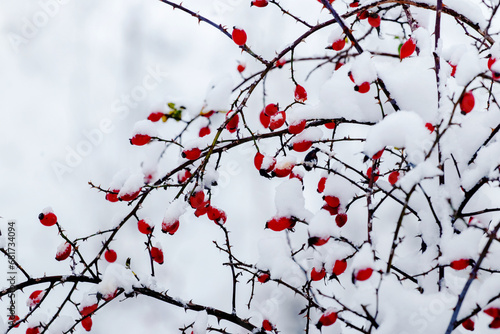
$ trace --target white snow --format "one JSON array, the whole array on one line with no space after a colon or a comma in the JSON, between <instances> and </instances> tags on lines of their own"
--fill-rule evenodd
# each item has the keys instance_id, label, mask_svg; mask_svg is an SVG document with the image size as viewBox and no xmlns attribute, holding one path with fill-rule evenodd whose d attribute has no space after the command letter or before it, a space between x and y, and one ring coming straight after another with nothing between
<instances>
[{"instance_id":1,"label":"white snow","mask_svg":"<svg viewBox=\"0 0 500 334\"><path fill-rule=\"evenodd\" d=\"M356 84L360 84L364 82L371 82L377 79L377 72L371 58L371 54L366 51L360 55L352 62L351 69L352 75Z\"/></svg>"},{"instance_id":2,"label":"white snow","mask_svg":"<svg viewBox=\"0 0 500 334\"><path fill-rule=\"evenodd\" d=\"M477 259L480 251L479 246L484 233L481 230L473 228L469 228L456 235L451 235L441 239L441 245L442 255L439 259L439 263L443 265L449 264L451 261L463 259Z\"/></svg>"},{"instance_id":3,"label":"white snow","mask_svg":"<svg viewBox=\"0 0 500 334\"><path fill-rule=\"evenodd\" d=\"M373 156L377 152L387 146L402 148L404 147L406 152L408 161L415 164L423 161L427 152L430 148L432 144L432 138L428 131L425 127L425 123L417 113L409 111L400 111L389 115L371 128L368 134L364 148L364 152L369 156Z\"/></svg>"},{"instance_id":4,"label":"white snow","mask_svg":"<svg viewBox=\"0 0 500 334\"><path fill-rule=\"evenodd\" d=\"M196 316L194 325L193 326L193 330L194 334L205 334L207 331L208 319L208 315L206 311L199 311Z\"/></svg>"},{"instance_id":5,"label":"white snow","mask_svg":"<svg viewBox=\"0 0 500 334\"><path fill-rule=\"evenodd\" d=\"M163 221L167 223L167 224L175 221L179 219L186 211L188 204L184 201L180 199L173 201L167 208L164 215Z\"/></svg>"},{"instance_id":6,"label":"white snow","mask_svg":"<svg viewBox=\"0 0 500 334\"><path fill-rule=\"evenodd\" d=\"M316 141L321 139L323 135L323 131L319 128L315 127L311 128L308 128L301 132L301 133L297 135L291 140L291 144L300 142L305 141Z\"/></svg>"},{"instance_id":7,"label":"white snow","mask_svg":"<svg viewBox=\"0 0 500 334\"><path fill-rule=\"evenodd\" d=\"M132 136L137 135L135 134L148 135L151 137L154 137L158 135L158 133L155 122L153 123L146 119L147 120L143 120L136 122L133 128L132 132Z\"/></svg>"},{"instance_id":8,"label":"white snow","mask_svg":"<svg viewBox=\"0 0 500 334\"><path fill-rule=\"evenodd\" d=\"M118 193L118 197L120 197L127 194L133 194L140 190L144 184L144 176L142 172L137 172L132 174L128 177Z\"/></svg>"},{"instance_id":9,"label":"white snow","mask_svg":"<svg viewBox=\"0 0 500 334\"><path fill-rule=\"evenodd\" d=\"M333 42L343 38L343 31L339 25L335 25L331 31L327 41L328 45L331 46Z\"/></svg>"},{"instance_id":10,"label":"white snow","mask_svg":"<svg viewBox=\"0 0 500 334\"><path fill-rule=\"evenodd\" d=\"M117 289L120 288L124 289L125 293L129 293L133 291L133 286L138 283L136 279L131 270L126 268L122 265L115 262L108 264L104 272L101 282L98 284L97 289L102 295L110 295L114 294ZM84 305L85 306L94 305L91 300L88 304Z\"/></svg>"},{"instance_id":11,"label":"white snow","mask_svg":"<svg viewBox=\"0 0 500 334\"><path fill-rule=\"evenodd\" d=\"M289 248L284 239L277 237L272 237L270 238L262 238L258 243L258 249L259 257L256 264L257 268L264 271L269 270L271 274L271 278L277 278L275 279L285 278L291 275L297 279L297 266L289 256ZM304 277L300 280L306 279Z\"/></svg>"},{"instance_id":12,"label":"white snow","mask_svg":"<svg viewBox=\"0 0 500 334\"><path fill-rule=\"evenodd\" d=\"M276 204L277 216L282 217L295 217L299 219L307 220L311 215L309 211L305 209L305 201L304 196L302 190L302 184L297 178L293 178L284 181L276 188L275 203Z\"/></svg>"},{"instance_id":13,"label":"white snow","mask_svg":"<svg viewBox=\"0 0 500 334\"><path fill-rule=\"evenodd\" d=\"M408 192L412 187L420 182L426 178L433 178L437 176L444 174L436 165L432 160L429 159L417 165L398 180L397 185L401 186L402 189Z\"/></svg>"},{"instance_id":14,"label":"white snow","mask_svg":"<svg viewBox=\"0 0 500 334\"><path fill-rule=\"evenodd\" d=\"M428 122L434 123L436 117L437 105L437 98L435 72L433 71L434 63L434 58L430 55L424 55L417 57L410 57L401 62L376 62L377 72L385 84L392 97L401 109L419 114L426 124ZM392 112L392 108L386 108L386 113Z\"/></svg>"},{"instance_id":15,"label":"white snow","mask_svg":"<svg viewBox=\"0 0 500 334\"><path fill-rule=\"evenodd\" d=\"M365 243L358 252L354 255L351 266L353 270L365 269L366 268L371 268L375 270L374 265L374 256L373 251L369 243Z\"/></svg>"},{"instance_id":16,"label":"white snow","mask_svg":"<svg viewBox=\"0 0 500 334\"><path fill-rule=\"evenodd\" d=\"M476 50L470 49L461 56L457 66L455 77L459 85L466 86L474 78L483 71L483 66L481 66L481 60Z\"/></svg>"},{"instance_id":17,"label":"white snow","mask_svg":"<svg viewBox=\"0 0 500 334\"><path fill-rule=\"evenodd\" d=\"M57 247L56 253L56 257L61 255L66 251L68 247L71 247L70 243L64 242Z\"/></svg>"},{"instance_id":18,"label":"white snow","mask_svg":"<svg viewBox=\"0 0 500 334\"><path fill-rule=\"evenodd\" d=\"M216 78L209 84L206 95L204 109L225 112L229 111L231 103L230 99L234 85L233 79L227 74L223 74Z\"/></svg>"}]
</instances>

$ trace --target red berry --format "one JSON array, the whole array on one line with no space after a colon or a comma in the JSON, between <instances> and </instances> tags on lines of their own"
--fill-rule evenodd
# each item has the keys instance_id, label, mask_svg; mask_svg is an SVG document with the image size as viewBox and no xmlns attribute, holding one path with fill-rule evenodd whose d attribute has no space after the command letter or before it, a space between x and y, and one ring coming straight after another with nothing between
<instances>
[{"instance_id":1,"label":"red berry","mask_svg":"<svg viewBox=\"0 0 500 334\"><path fill-rule=\"evenodd\" d=\"M319 237L310 237L308 240L308 245L311 246L321 246L327 243L330 238L331 237L325 237L323 238Z\"/></svg>"},{"instance_id":2,"label":"red berry","mask_svg":"<svg viewBox=\"0 0 500 334\"><path fill-rule=\"evenodd\" d=\"M357 16L360 20L363 20L368 18L369 14L370 13L366 10L363 11L358 13Z\"/></svg>"},{"instance_id":3,"label":"red berry","mask_svg":"<svg viewBox=\"0 0 500 334\"><path fill-rule=\"evenodd\" d=\"M87 331L91 331L91 328L93 323L91 318L90 316L85 318L81 321L81 323L83 328Z\"/></svg>"},{"instance_id":4,"label":"red berry","mask_svg":"<svg viewBox=\"0 0 500 334\"><path fill-rule=\"evenodd\" d=\"M232 38L235 43L240 46L242 46L246 44L247 38L246 32L242 29L236 28L236 26L233 30L232 34Z\"/></svg>"},{"instance_id":5,"label":"red berry","mask_svg":"<svg viewBox=\"0 0 500 334\"><path fill-rule=\"evenodd\" d=\"M106 250L106 251L104 255L106 260L107 261L111 263L115 262L117 258L117 254L114 250L110 249Z\"/></svg>"},{"instance_id":6,"label":"red berry","mask_svg":"<svg viewBox=\"0 0 500 334\"><path fill-rule=\"evenodd\" d=\"M273 174L278 177L286 177L290 174L292 170L295 166L295 164L287 161L285 162L280 162L282 163L276 165L273 171Z\"/></svg>"},{"instance_id":7,"label":"red berry","mask_svg":"<svg viewBox=\"0 0 500 334\"><path fill-rule=\"evenodd\" d=\"M94 305L89 305L84 307L79 311L82 316L86 316L91 314L97 310L98 306L98 304L92 304Z\"/></svg>"},{"instance_id":8,"label":"red berry","mask_svg":"<svg viewBox=\"0 0 500 334\"><path fill-rule=\"evenodd\" d=\"M294 94L295 100L299 102L305 102L307 99L307 93L305 89L300 85L296 85L295 91Z\"/></svg>"},{"instance_id":9,"label":"red berry","mask_svg":"<svg viewBox=\"0 0 500 334\"><path fill-rule=\"evenodd\" d=\"M268 104L264 109L265 116L266 115L270 117L274 115L278 112L278 108L279 108L277 104Z\"/></svg>"},{"instance_id":10,"label":"red berry","mask_svg":"<svg viewBox=\"0 0 500 334\"><path fill-rule=\"evenodd\" d=\"M286 60L283 58L280 59L276 61L276 65L278 68L282 68L286 63Z\"/></svg>"},{"instance_id":11,"label":"red berry","mask_svg":"<svg viewBox=\"0 0 500 334\"><path fill-rule=\"evenodd\" d=\"M416 48L416 44L413 38L409 38L402 46L400 50L400 58L401 60L410 56L414 53Z\"/></svg>"},{"instance_id":12,"label":"red berry","mask_svg":"<svg viewBox=\"0 0 500 334\"><path fill-rule=\"evenodd\" d=\"M488 60L488 67L492 72L492 76L494 80L499 80L500 78L500 72L494 71L492 68L492 67L496 62L496 58L494 58L490 56L490 58Z\"/></svg>"},{"instance_id":13,"label":"red berry","mask_svg":"<svg viewBox=\"0 0 500 334\"><path fill-rule=\"evenodd\" d=\"M258 281L261 283L265 283L270 280L270 275L267 273L260 273L258 277Z\"/></svg>"},{"instance_id":14,"label":"red berry","mask_svg":"<svg viewBox=\"0 0 500 334\"><path fill-rule=\"evenodd\" d=\"M318 193L322 193L324 191L326 183L327 177L323 177L319 180L317 188Z\"/></svg>"},{"instance_id":15,"label":"red berry","mask_svg":"<svg viewBox=\"0 0 500 334\"><path fill-rule=\"evenodd\" d=\"M360 1L356 0L349 4L349 7L354 8L358 7L359 6L359 2Z\"/></svg>"},{"instance_id":16,"label":"red berry","mask_svg":"<svg viewBox=\"0 0 500 334\"><path fill-rule=\"evenodd\" d=\"M138 230L142 233L147 235L152 233L153 227L144 219L142 219L138 221Z\"/></svg>"},{"instance_id":17,"label":"red berry","mask_svg":"<svg viewBox=\"0 0 500 334\"><path fill-rule=\"evenodd\" d=\"M492 307L489 308L483 311L485 313L490 316L494 318L500 318L500 308Z\"/></svg>"},{"instance_id":18,"label":"red berry","mask_svg":"<svg viewBox=\"0 0 500 334\"><path fill-rule=\"evenodd\" d=\"M369 167L367 170L366 174L368 179L371 179L372 177L372 167ZM377 181L379 177L378 173L378 169L376 169L373 175L373 181L375 182Z\"/></svg>"},{"instance_id":19,"label":"red berry","mask_svg":"<svg viewBox=\"0 0 500 334\"><path fill-rule=\"evenodd\" d=\"M278 129L283 126L286 120L286 115L284 111L281 111L270 117L270 121L269 128L271 131Z\"/></svg>"},{"instance_id":20,"label":"red berry","mask_svg":"<svg viewBox=\"0 0 500 334\"><path fill-rule=\"evenodd\" d=\"M346 260L336 260L332 272L337 276L338 276L345 272L346 268L347 268L347 264Z\"/></svg>"},{"instance_id":21,"label":"red berry","mask_svg":"<svg viewBox=\"0 0 500 334\"><path fill-rule=\"evenodd\" d=\"M118 292L117 288L113 293L109 293L102 295L102 299L105 301L110 301L116 297L118 293Z\"/></svg>"},{"instance_id":22,"label":"red berry","mask_svg":"<svg viewBox=\"0 0 500 334\"><path fill-rule=\"evenodd\" d=\"M305 128L306 124L306 120L305 119L301 119L303 120L296 121L290 124L288 128L289 133L292 134L298 134L302 132Z\"/></svg>"},{"instance_id":23,"label":"red berry","mask_svg":"<svg viewBox=\"0 0 500 334\"><path fill-rule=\"evenodd\" d=\"M118 197L119 189L113 189L106 193L105 199L111 202L117 202L119 200Z\"/></svg>"},{"instance_id":24,"label":"red berry","mask_svg":"<svg viewBox=\"0 0 500 334\"><path fill-rule=\"evenodd\" d=\"M270 124L270 117L265 114L263 109L260 114L259 119L264 128L268 128Z\"/></svg>"},{"instance_id":25,"label":"red berry","mask_svg":"<svg viewBox=\"0 0 500 334\"><path fill-rule=\"evenodd\" d=\"M187 181L192 175L190 171L191 170L185 169L181 171L177 174L178 180L179 183L183 183Z\"/></svg>"},{"instance_id":26,"label":"red berry","mask_svg":"<svg viewBox=\"0 0 500 334\"><path fill-rule=\"evenodd\" d=\"M185 150L181 154L183 158L185 158L189 160L194 160L198 159L201 155L201 150L198 148L196 147L191 149Z\"/></svg>"},{"instance_id":27,"label":"red berry","mask_svg":"<svg viewBox=\"0 0 500 334\"><path fill-rule=\"evenodd\" d=\"M227 220L227 216L225 212L225 211L220 210L220 217L215 220L214 222L218 224L225 224L225 223Z\"/></svg>"},{"instance_id":28,"label":"red berry","mask_svg":"<svg viewBox=\"0 0 500 334\"><path fill-rule=\"evenodd\" d=\"M487 65L489 70L491 70L491 68L496 61L496 59L490 56L490 58L488 60L488 65Z\"/></svg>"},{"instance_id":29,"label":"red berry","mask_svg":"<svg viewBox=\"0 0 500 334\"><path fill-rule=\"evenodd\" d=\"M258 152L257 152L254 158L254 165L258 171L259 170L260 170L262 166L263 161L265 157L262 153Z\"/></svg>"},{"instance_id":30,"label":"red berry","mask_svg":"<svg viewBox=\"0 0 500 334\"><path fill-rule=\"evenodd\" d=\"M199 137L203 137L210 134L211 132L210 128L208 127L210 126L204 126L206 127L202 127L199 131Z\"/></svg>"},{"instance_id":31,"label":"red berry","mask_svg":"<svg viewBox=\"0 0 500 334\"><path fill-rule=\"evenodd\" d=\"M191 195L189 198L189 202L192 208L196 209L202 205L203 203L204 205L205 197L204 192L200 190Z\"/></svg>"},{"instance_id":32,"label":"red berry","mask_svg":"<svg viewBox=\"0 0 500 334\"><path fill-rule=\"evenodd\" d=\"M426 123L425 126L431 133L434 132L435 128L434 125L433 125L430 123Z\"/></svg>"},{"instance_id":33,"label":"red berry","mask_svg":"<svg viewBox=\"0 0 500 334\"><path fill-rule=\"evenodd\" d=\"M254 164L256 168L260 171L261 170L267 172L271 172L274 168L276 164L276 159L274 158L264 156L261 152L257 152L254 158Z\"/></svg>"},{"instance_id":34,"label":"red berry","mask_svg":"<svg viewBox=\"0 0 500 334\"><path fill-rule=\"evenodd\" d=\"M355 278L359 281L363 281L368 280L371 276L373 272L373 269L371 268L364 268L366 269L362 269L357 272Z\"/></svg>"},{"instance_id":35,"label":"red berry","mask_svg":"<svg viewBox=\"0 0 500 334\"><path fill-rule=\"evenodd\" d=\"M489 325L488 327L493 329L497 329L500 328L500 318L495 318Z\"/></svg>"},{"instance_id":36,"label":"red berry","mask_svg":"<svg viewBox=\"0 0 500 334\"><path fill-rule=\"evenodd\" d=\"M44 290L34 290L30 295L28 299L27 304L30 309L40 303L45 294Z\"/></svg>"},{"instance_id":37,"label":"red berry","mask_svg":"<svg viewBox=\"0 0 500 334\"><path fill-rule=\"evenodd\" d=\"M327 311L320 317L318 325L319 324L320 326L318 327L325 326L329 326L335 323L337 319L337 313L332 311Z\"/></svg>"},{"instance_id":38,"label":"red berry","mask_svg":"<svg viewBox=\"0 0 500 334\"><path fill-rule=\"evenodd\" d=\"M251 6L262 7L266 7L268 4L268 0L254 0L251 2Z\"/></svg>"},{"instance_id":39,"label":"red berry","mask_svg":"<svg viewBox=\"0 0 500 334\"><path fill-rule=\"evenodd\" d=\"M355 83L355 81L351 71L349 71L348 74L349 79L354 83Z\"/></svg>"},{"instance_id":40,"label":"red berry","mask_svg":"<svg viewBox=\"0 0 500 334\"><path fill-rule=\"evenodd\" d=\"M324 124L327 129L334 129L336 126L336 122L334 121L332 121Z\"/></svg>"},{"instance_id":41,"label":"red berry","mask_svg":"<svg viewBox=\"0 0 500 334\"><path fill-rule=\"evenodd\" d=\"M377 160L381 158L382 154L384 153L384 149L381 150L374 154L372 158L373 160Z\"/></svg>"},{"instance_id":42,"label":"red berry","mask_svg":"<svg viewBox=\"0 0 500 334\"><path fill-rule=\"evenodd\" d=\"M59 246L56 253L55 259L58 261L62 261L68 258L71 253L72 247L70 243L66 242L65 242Z\"/></svg>"},{"instance_id":43,"label":"red berry","mask_svg":"<svg viewBox=\"0 0 500 334\"><path fill-rule=\"evenodd\" d=\"M241 73L246 69L246 66L243 64L238 64L237 69L238 72Z\"/></svg>"},{"instance_id":44,"label":"red berry","mask_svg":"<svg viewBox=\"0 0 500 334\"><path fill-rule=\"evenodd\" d=\"M337 70L341 68L344 64L345 63L343 63L339 61L340 62L337 62L334 70L336 71Z\"/></svg>"},{"instance_id":45,"label":"red berry","mask_svg":"<svg viewBox=\"0 0 500 334\"><path fill-rule=\"evenodd\" d=\"M160 264L163 264L164 262L164 257L162 249L158 247L152 247L151 250L151 256L154 261Z\"/></svg>"},{"instance_id":46,"label":"red berry","mask_svg":"<svg viewBox=\"0 0 500 334\"><path fill-rule=\"evenodd\" d=\"M57 222L57 218L55 214L54 213L47 210L43 210L47 212L44 213L40 213L38 217L43 226L52 226L56 224Z\"/></svg>"},{"instance_id":47,"label":"red berry","mask_svg":"<svg viewBox=\"0 0 500 334\"><path fill-rule=\"evenodd\" d=\"M303 182L303 173L297 172L296 174L293 170L289 175L289 179L295 178L299 180L302 184Z\"/></svg>"},{"instance_id":48,"label":"red berry","mask_svg":"<svg viewBox=\"0 0 500 334\"><path fill-rule=\"evenodd\" d=\"M474 95L473 95L471 91L465 92L460 102L461 113L466 114L473 110L475 103Z\"/></svg>"},{"instance_id":49,"label":"red berry","mask_svg":"<svg viewBox=\"0 0 500 334\"><path fill-rule=\"evenodd\" d=\"M338 207L340 205L340 201L338 197L334 196L324 196L324 199L327 204L331 207Z\"/></svg>"},{"instance_id":50,"label":"red berry","mask_svg":"<svg viewBox=\"0 0 500 334\"><path fill-rule=\"evenodd\" d=\"M323 268L319 271L317 271L315 267L314 267L311 272L311 280L313 281L317 281L321 280L326 276L326 272L325 268Z\"/></svg>"},{"instance_id":51,"label":"red berry","mask_svg":"<svg viewBox=\"0 0 500 334\"><path fill-rule=\"evenodd\" d=\"M451 74L450 75L451 77L455 77L457 66L457 65L449 63L449 64L452 68Z\"/></svg>"},{"instance_id":52,"label":"red berry","mask_svg":"<svg viewBox=\"0 0 500 334\"><path fill-rule=\"evenodd\" d=\"M272 331L274 328L272 324L271 324L269 320L265 319L264 319L262 323L262 328L267 331Z\"/></svg>"},{"instance_id":53,"label":"red berry","mask_svg":"<svg viewBox=\"0 0 500 334\"><path fill-rule=\"evenodd\" d=\"M215 110L211 110L207 111L202 110L200 113L201 116L208 118L212 116L214 113L215 115Z\"/></svg>"},{"instance_id":54,"label":"red berry","mask_svg":"<svg viewBox=\"0 0 500 334\"><path fill-rule=\"evenodd\" d=\"M137 134L129 140L132 145L141 146L148 144L151 140L151 138L149 135L143 134Z\"/></svg>"},{"instance_id":55,"label":"red berry","mask_svg":"<svg viewBox=\"0 0 500 334\"><path fill-rule=\"evenodd\" d=\"M179 226L179 220L170 221L164 220L163 220L162 225L162 232L164 233L168 233L171 235L172 235L178 230Z\"/></svg>"},{"instance_id":56,"label":"red berry","mask_svg":"<svg viewBox=\"0 0 500 334\"><path fill-rule=\"evenodd\" d=\"M205 201L207 202L203 202L198 208L197 207L194 213L195 216L198 217L202 216L206 214L210 205L209 201Z\"/></svg>"},{"instance_id":57,"label":"red berry","mask_svg":"<svg viewBox=\"0 0 500 334\"><path fill-rule=\"evenodd\" d=\"M40 332L38 327L29 327L31 328L27 328L26 333L27 334L39 334Z\"/></svg>"},{"instance_id":58,"label":"red berry","mask_svg":"<svg viewBox=\"0 0 500 334\"><path fill-rule=\"evenodd\" d=\"M473 332L475 325L474 321L470 318L467 318L463 323L462 321L462 326L466 329Z\"/></svg>"},{"instance_id":59,"label":"red berry","mask_svg":"<svg viewBox=\"0 0 500 334\"><path fill-rule=\"evenodd\" d=\"M14 324L20 320L20 317L17 315L10 315L8 319L9 319L9 325L10 325ZM14 326L14 328L18 328L20 324L18 324Z\"/></svg>"},{"instance_id":60,"label":"red berry","mask_svg":"<svg viewBox=\"0 0 500 334\"><path fill-rule=\"evenodd\" d=\"M124 194L118 198L121 200L124 201L131 201L138 197L138 196L140 193L141 189L139 189L139 190L133 193Z\"/></svg>"},{"instance_id":61,"label":"red berry","mask_svg":"<svg viewBox=\"0 0 500 334\"><path fill-rule=\"evenodd\" d=\"M310 149L312 145L312 142L308 140L302 140L304 141L295 142L292 147L294 151L299 152L304 152Z\"/></svg>"},{"instance_id":62,"label":"red berry","mask_svg":"<svg viewBox=\"0 0 500 334\"><path fill-rule=\"evenodd\" d=\"M340 213L336 216L335 221L338 227L342 227L346 224L348 217L345 213Z\"/></svg>"},{"instance_id":63,"label":"red berry","mask_svg":"<svg viewBox=\"0 0 500 334\"><path fill-rule=\"evenodd\" d=\"M147 119L153 122L156 122L160 120L164 115L164 113L160 112L154 112L150 114Z\"/></svg>"},{"instance_id":64,"label":"red berry","mask_svg":"<svg viewBox=\"0 0 500 334\"><path fill-rule=\"evenodd\" d=\"M392 172L391 172L388 178L389 183L392 185L393 185L398 181L400 174L398 171L394 171Z\"/></svg>"},{"instance_id":65,"label":"red berry","mask_svg":"<svg viewBox=\"0 0 500 334\"><path fill-rule=\"evenodd\" d=\"M462 270L468 267L470 263L470 260L468 259L461 259L459 260L455 260L450 263L450 267L453 269L458 270Z\"/></svg>"},{"instance_id":66,"label":"red berry","mask_svg":"<svg viewBox=\"0 0 500 334\"><path fill-rule=\"evenodd\" d=\"M367 93L370 89L370 83L368 82L364 82L360 85L357 85L354 87L355 91L359 92L360 93Z\"/></svg>"},{"instance_id":67,"label":"red berry","mask_svg":"<svg viewBox=\"0 0 500 334\"><path fill-rule=\"evenodd\" d=\"M376 28L380 26L381 20L380 16L376 13L373 13L368 16L368 22L372 27Z\"/></svg>"},{"instance_id":68,"label":"red berry","mask_svg":"<svg viewBox=\"0 0 500 334\"><path fill-rule=\"evenodd\" d=\"M212 206L209 206L207 210L207 216L210 220L215 221L217 221L222 215L222 210L220 210Z\"/></svg>"},{"instance_id":69,"label":"red berry","mask_svg":"<svg viewBox=\"0 0 500 334\"><path fill-rule=\"evenodd\" d=\"M323 209L327 210L330 214L330 215L334 216L332 215L337 215L338 213L338 206L336 207L332 207L327 204L324 204L322 208Z\"/></svg>"},{"instance_id":70,"label":"red berry","mask_svg":"<svg viewBox=\"0 0 500 334\"><path fill-rule=\"evenodd\" d=\"M231 133L233 133L237 131L239 122L239 115L234 113L230 111L226 115L226 120L229 120L226 125L226 129Z\"/></svg>"},{"instance_id":71,"label":"red berry","mask_svg":"<svg viewBox=\"0 0 500 334\"><path fill-rule=\"evenodd\" d=\"M346 43L345 38L343 38L338 40L337 40L332 43L332 49L336 51L340 51L344 48Z\"/></svg>"},{"instance_id":72,"label":"red berry","mask_svg":"<svg viewBox=\"0 0 500 334\"><path fill-rule=\"evenodd\" d=\"M282 231L286 229L292 229L295 225L296 221L292 218L286 217L279 217L277 218L273 218L267 222L266 223L266 228L268 228L272 230L277 232Z\"/></svg>"}]
</instances>

